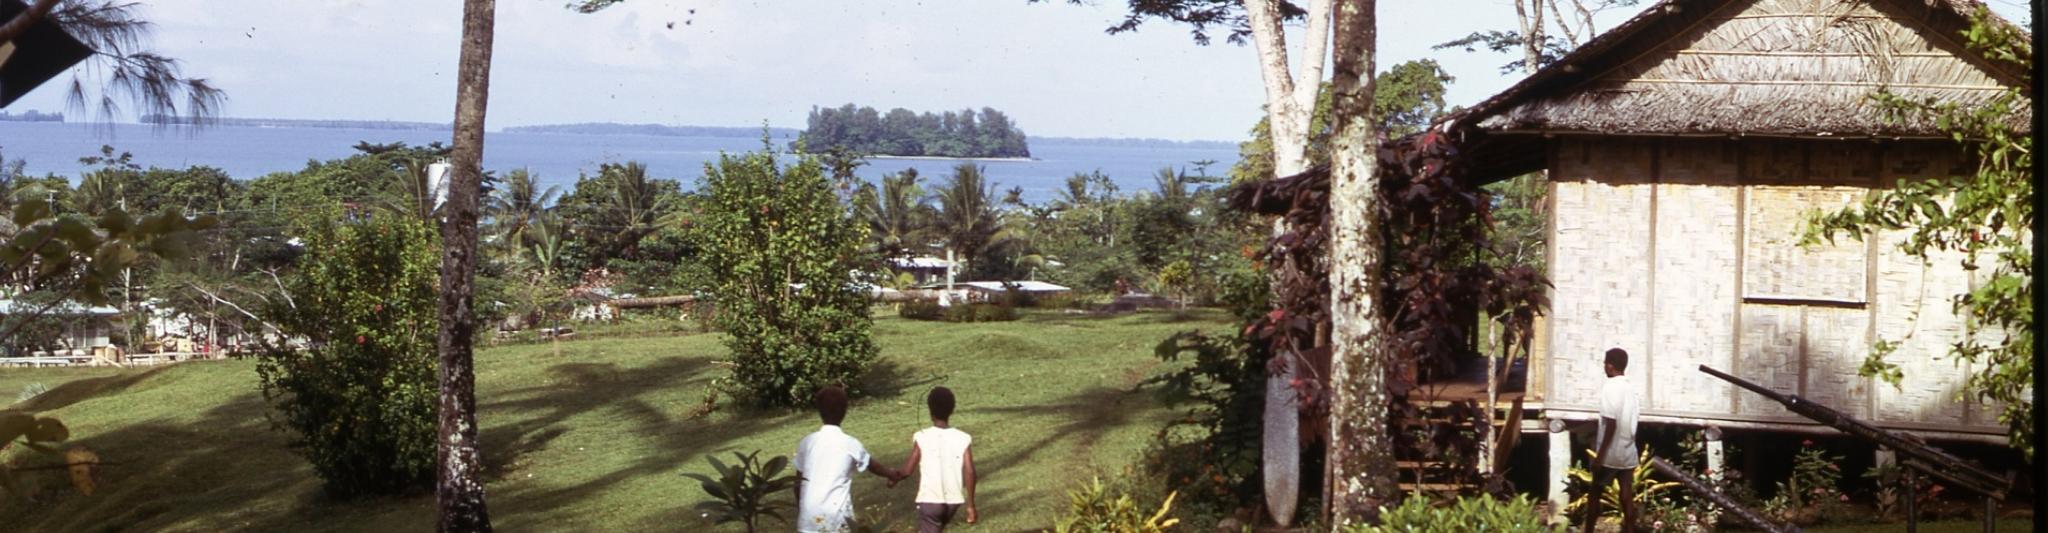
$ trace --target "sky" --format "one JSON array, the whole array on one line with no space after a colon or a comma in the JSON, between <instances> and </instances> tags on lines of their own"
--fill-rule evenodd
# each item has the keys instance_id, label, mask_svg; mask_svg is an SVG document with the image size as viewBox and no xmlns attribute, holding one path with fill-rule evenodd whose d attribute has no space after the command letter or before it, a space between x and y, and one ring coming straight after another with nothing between
<instances>
[{"instance_id":1,"label":"sky","mask_svg":"<svg viewBox=\"0 0 2048 533\"><path fill-rule=\"evenodd\" d=\"M881 0L857 2L814 0L634 0L595 15L564 10L565 0L499 0L488 127L576 122L801 127L809 108L847 103L922 111L991 107L1004 111L1032 136L1238 140L1259 119L1264 96L1252 48L1222 42L1200 47L1189 38L1187 26L1151 21L1134 33L1104 34L1125 13L1122 0L1096 0L1077 7L1062 0ZM207 78L229 94L224 116L446 122L452 118L462 2L451 0L147 0L144 13L156 24L155 49L183 62L186 75ZM1379 1L1379 66L1435 57L1456 80L1449 88L1448 103L1470 105L1514 83L1496 68L1512 59L1505 54L1430 49L1432 45L1482 30L1511 28L1515 22L1511 0L1383 0ZM65 110L63 77L10 105L10 110ZM1625 20L1634 10L1616 10L1598 17L1602 30ZM1992 0L1993 7L2012 18L2025 11L2011 0Z\"/></svg>"}]
</instances>

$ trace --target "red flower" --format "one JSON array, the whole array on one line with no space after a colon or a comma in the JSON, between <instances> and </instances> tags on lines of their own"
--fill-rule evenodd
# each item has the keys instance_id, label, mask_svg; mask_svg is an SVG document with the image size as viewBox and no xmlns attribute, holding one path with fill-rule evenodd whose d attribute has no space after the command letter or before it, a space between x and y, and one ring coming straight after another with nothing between
<instances>
[{"instance_id":1,"label":"red flower","mask_svg":"<svg viewBox=\"0 0 2048 533\"><path fill-rule=\"evenodd\" d=\"M366 338L359 334L356 338L356 342L359 346L366 342Z\"/></svg>"},{"instance_id":2,"label":"red flower","mask_svg":"<svg viewBox=\"0 0 2048 533\"><path fill-rule=\"evenodd\" d=\"M1802 440L1802 445L1806 447L1810 447L1814 446L1814 442L1810 439Z\"/></svg>"}]
</instances>

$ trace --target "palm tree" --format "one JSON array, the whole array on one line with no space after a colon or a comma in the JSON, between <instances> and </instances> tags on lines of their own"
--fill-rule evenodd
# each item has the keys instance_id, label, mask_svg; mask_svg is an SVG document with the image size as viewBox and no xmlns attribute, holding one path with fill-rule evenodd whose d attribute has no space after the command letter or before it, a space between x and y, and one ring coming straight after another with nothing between
<instances>
[{"instance_id":1,"label":"palm tree","mask_svg":"<svg viewBox=\"0 0 2048 533\"><path fill-rule=\"evenodd\" d=\"M555 270L559 265L566 250L567 239L562 236L553 217L543 217L531 225L531 238L534 242L528 249L533 266L538 274L550 279L557 275Z\"/></svg>"},{"instance_id":2,"label":"palm tree","mask_svg":"<svg viewBox=\"0 0 2048 533\"><path fill-rule=\"evenodd\" d=\"M526 169L522 168L508 173L503 186L490 201L489 211L500 235L512 250L518 250L526 246L526 235L529 229L538 223L546 208L558 198L560 191L559 186L550 186L542 190L538 184L538 178Z\"/></svg>"},{"instance_id":3,"label":"palm tree","mask_svg":"<svg viewBox=\"0 0 2048 533\"><path fill-rule=\"evenodd\" d=\"M375 205L392 212L414 217L426 221L433 221L440 213L441 188L437 188L430 178L429 163L416 159L403 159L387 174L383 186L376 192Z\"/></svg>"},{"instance_id":4,"label":"palm tree","mask_svg":"<svg viewBox=\"0 0 2048 533\"><path fill-rule=\"evenodd\" d=\"M602 166L601 177L610 181L612 196L606 213L601 218L610 222L618 234L626 257L636 257L638 242L645 236L659 229L659 221L673 207L674 197L664 194L659 180L648 177L645 164L638 162L628 162L621 165L609 164Z\"/></svg>"},{"instance_id":5,"label":"palm tree","mask_svg":"<svg viewBox=\"0 0 2048 533\"><path fill-rule=\"evenodd\" d=\"M71 207L81 213L94 216L100 215L114 209L122 207L121 203L124 196L124 174L117 170L100 170L87 173L70 196Z\"/></svg>"},{"instance_id":6,"label":"palm tree","mask_svg":"<svg viewBox=\"0 0 2048 533\"><path fill-rule=\"evenodd\" d=\"M931 200L920 183L920 176L914 168L883 177L879 194L873 186L863 186L855 207L857 216L869 226L870 236L879 251L888 256L897 256L922 248L928 238L929 226L936 213Z\"/></svg>"},{"instance_id":7,"label":"palm tree","mask_svg":"<svg viewBox=\"0 0 2048 533\"><path fill-rule=\"evenodd\" d=\"M970 271L978 266L976 262L1003 236L1005 226L1003 218L995 203L996 193L995 185L987 181L980 167L970 163L963 163L956 166L947 183L938 193L940 208L935 229Z\"/></svg>"}]
</instances>

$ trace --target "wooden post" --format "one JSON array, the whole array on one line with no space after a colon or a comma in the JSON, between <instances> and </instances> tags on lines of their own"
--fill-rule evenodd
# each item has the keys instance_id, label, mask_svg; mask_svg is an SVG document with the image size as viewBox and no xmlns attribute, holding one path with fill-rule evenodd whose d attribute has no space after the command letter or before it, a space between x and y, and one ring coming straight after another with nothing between
<instances>
[{"instance_id":1,"label":"wooden post","mask_svg":"<svg viewBox=\"0 0 2048 533\"><path fill-rule=\"evenodd\" d=\"M1548 458L1549 468L1547 498L1551 505L1550 522L1555 525L1569 525L1565 507L1570 503L1566 492L1571 454L1570 433L1566 431L1566 424L1562 419L1552 418L1548 420L1549 440Z\"/></svg>"},{"instance_id":2,"label":"wooden post","mask_svg":"<svg viewBox=\"0 0 2048 533\"><path fill-rule=\"evenodd\" d=\"M1718 426L1709 426L1704 430L1707 479L1717 490L1721 488L1721 483L1725 476L1726 465L1722 432ZM1706 525L1711 529L1715 528L1718 524L1711 521Z\"/></svg>"}]
</instances>

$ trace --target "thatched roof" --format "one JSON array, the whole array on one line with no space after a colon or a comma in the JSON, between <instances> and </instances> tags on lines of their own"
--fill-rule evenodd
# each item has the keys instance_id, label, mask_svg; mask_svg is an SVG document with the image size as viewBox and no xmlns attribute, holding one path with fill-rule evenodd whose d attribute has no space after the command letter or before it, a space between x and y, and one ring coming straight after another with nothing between
<instances>
[{"instance_id":1,"label":"thatched roof","mask_svg":"<svg viewBox=\"0 0 2048 533\"><path fill-rule=\"evenodd\" d=\"M1891 122L1868 97L1882 88L1913 99L1930 98L1967 105L1982 103L2026 79L2022 66L1989 58L1965 47L1960 32L1969 27L1969 13L1982 6L1973 0L1662 0L1627 22L1599 36L1521 82L1453 118L1451 131L1477 129L1489 133L1575 133L1671 135L1705 134L1834 137L1944 137L1929 122ZM2013 126L2028 130L2029 108L2012 113Z\"/></svg>"}]
</instances>

